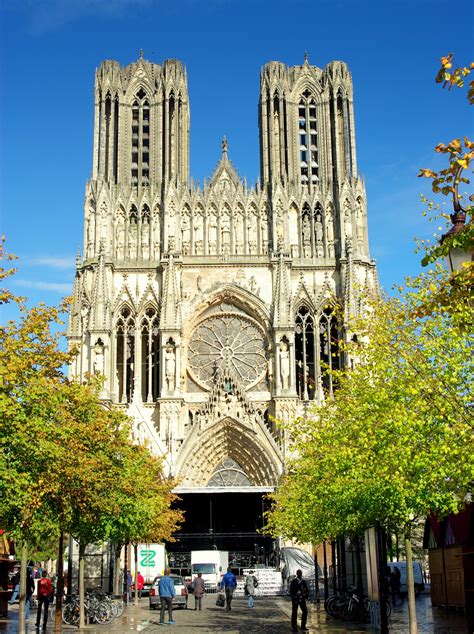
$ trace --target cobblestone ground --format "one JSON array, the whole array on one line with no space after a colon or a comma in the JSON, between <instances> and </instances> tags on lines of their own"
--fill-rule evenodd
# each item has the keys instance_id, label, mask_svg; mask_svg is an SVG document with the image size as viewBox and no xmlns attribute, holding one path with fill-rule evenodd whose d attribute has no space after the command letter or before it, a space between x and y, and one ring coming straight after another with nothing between
<instances>
[{"instance_id":1,"label":"cobblestone ground","mask_svg":"<svg viewBox=\"0 0 474 634\"><path fill-rule=\"evenodd\" d=\"M209 596L205 598L202 612L197 612L192 609L174 611L175 624L171 626L159 626L159 612L150 610L147 599L142 599L138 607L130 606L126 609L123 616L108 626L88 626L83 630L64 626L62 631L95 634L102 632L113 632L119 634L127 632L143 632L147 634L152 632L171 631L177 634L216 634L221 632L228 634L281 634L291 632L290 621L291 604L286 598L256 599L254 609L248 609L243 598L234 599L232 611L228 612L224 609L215 606L215 599ZM473 634L473 630L466 626L463 615L452 611L447 612L440 608L432 608L429 595L422 595L416 601L419 634ZM367 633L372 631L369 625L358 625L335 621L327 617L322 606L309 605L309 614L308 627L310 631L331 634L346 632L353 634ZM403 605L395 608L390 621L390 634L408 634L407 602ZM18 606L13 606L7 619L0 619L0 631L11 633L18 632ZM25 634L35 633L35 612L33 612ZM49 622L46 632L53 632L53 623ZM193 607L193 598L188 604Z\"/></svg>"}]
</instances>

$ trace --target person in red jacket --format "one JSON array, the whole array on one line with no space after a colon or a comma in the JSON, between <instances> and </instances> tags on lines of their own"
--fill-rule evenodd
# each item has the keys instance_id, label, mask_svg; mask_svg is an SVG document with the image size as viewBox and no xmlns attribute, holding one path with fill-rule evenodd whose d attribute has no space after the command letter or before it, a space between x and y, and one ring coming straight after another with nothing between
<instances>
[{"instance_id":1,"label":"person in red jacket","mask_svg":"<svg viewBox=\"0 0 474 634\"><path fill-rule=\"evenodd\" d=\"M37 589L38 601L38 606L36 622L36 628L40 628L42 606L44 606L43 626L43 630L45 630L47 625L48 615L48 611L50 600L51 595L53 589L51 580L47 576L47 571L43 570L41 579L39 580Z\"/></svg>"},{"instance_id":2,"label":"person in red jacket","mask_svg":"<svg viewBox=\"0 0 474 634\"><path fill-rule=\"evenodd\" d=\"M139 572L137 574L137 581L138 595L141 600L141 595L144 585L144 579L143 575Z\"/></svg>"}]
</instances>

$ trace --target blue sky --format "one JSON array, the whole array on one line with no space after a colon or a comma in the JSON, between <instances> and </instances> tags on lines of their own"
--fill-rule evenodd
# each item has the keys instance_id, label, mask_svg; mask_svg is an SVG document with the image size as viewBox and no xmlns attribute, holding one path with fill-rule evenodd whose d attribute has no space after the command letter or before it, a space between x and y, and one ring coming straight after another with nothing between
<instances>
[{"instance_id":1,"label":"blue sky","mask_svg":"<svg viewBox=\"0 0 474 634\"><path fill-rule=\"evenodd\" d=\"M3 70L0 76L0 231L6 235L8 249L20 256L14 289L34 302L56 303L71 290L76 250L82 245L84 187L91 170L92 152L94 71L103 59L117 59L123 66L137 59L141 47L145 58L158 63L175 56L187 65L191 112L191 175L198 181L210 175L220 156L220 139L227 134L230 156L242 177L254 182L259 177L258 102L260 67L269 60L279 60L289 65L300 64L307 50L310 63L322 67L335 58L346 61L352 71L355 94L355 118L359 172L366 178L371 254L377 261L380 279L385 290L419 270L419 256L414 254L414 236L429 237L436 228L423 218L419 195L430 193L429 181L417 179L418 168L437 166L433 146L461 135L472 135L472 118L464 93L443 91L434 81L441 56L453 51L459 62L471 62L474 37L472 0L459 0L454 4L438 0L175 0L0 0L0 53Z\"/></svg>"}]
</instances>

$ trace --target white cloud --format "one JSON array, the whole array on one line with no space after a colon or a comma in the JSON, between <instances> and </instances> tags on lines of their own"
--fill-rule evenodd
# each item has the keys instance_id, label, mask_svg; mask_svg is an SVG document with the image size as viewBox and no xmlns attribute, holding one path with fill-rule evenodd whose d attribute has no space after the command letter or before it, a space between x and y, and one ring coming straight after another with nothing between
<instances>
[{"instance_id":1,"label":"white cloud","mask_svg":"<svg viewBox=\"0 0 474 634\"><path fill-rule=\"evenodd\" d=\"M45 282L41 281L37 281L22 279L17 279L12 281L15 285L20 287L27 288L50 291L54 292L70 294L72 293L72 284L66 283Z\"/></svg>"},{"instance_id":2,"label":"white cloud","mask_svg":"<svg viewBox=\"0 0 474 634\"><path fill-rule=\"evenodd\" d=\"M152 0L7 0L5 7L24 14L32 31L37 34L42 34L59 29L65 25L85 17L121 18L129 10L136 10L141 7L145 7L151 4Z\"/></svg>"},{"instance_id":3,"label":"white cloud","mask_svg":"<svg viewBox=\"0 0 474 634\"><path fill-rule=\"evenodd\" d=\"M75 266L75 257L59 257L41 256L36 258L32 258L31 262L34 264L38 264L55 268L62 269L73 269Z\"/></svg>"}]
</instances>

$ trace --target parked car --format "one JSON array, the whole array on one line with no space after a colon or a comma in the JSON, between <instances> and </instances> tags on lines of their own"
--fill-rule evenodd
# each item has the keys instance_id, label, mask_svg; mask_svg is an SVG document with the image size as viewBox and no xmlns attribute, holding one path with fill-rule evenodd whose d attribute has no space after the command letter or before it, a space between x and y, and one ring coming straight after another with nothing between
<instances>
[{"instance_id":1,"label":"parked car","mask_svg":"<svg viewBox=\"0 0 474 634\"><path fill-rule=\"evenodd\" d=\"M175 590L175 596L172 603L173 607L180 607L186 610L188 599L188 590L185 581L180 575L169 575L173 579ZM157 577L154 581L149 593L149 603L150 609L157 609L161 607L161 603L159 593L159 581L160 577Z\"/></svg>"},{"instance_id":2,"label":"parked car","mask_svg":"<svg viewBox=\"0 0 474 634\"><path fill-rule=\"evenodd\" d=\"M149 595L150 590L153 586L153 582L144 582L143 588L141 592L141 597L148 597ZM133 582L132 584L132 596L134 596L135 589L135 585Z\"/></svg>"}]
</instances>

